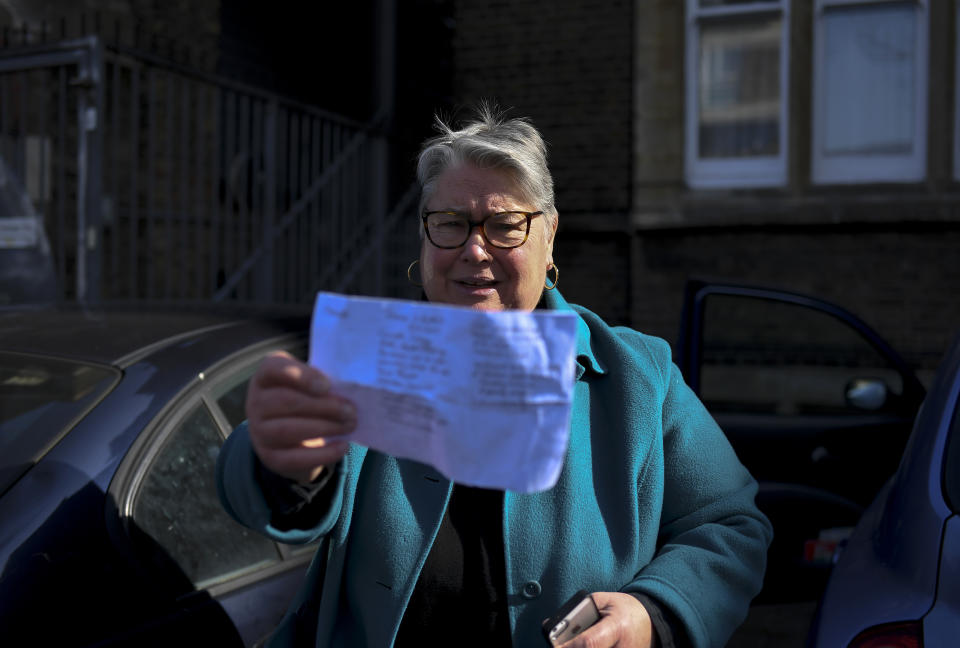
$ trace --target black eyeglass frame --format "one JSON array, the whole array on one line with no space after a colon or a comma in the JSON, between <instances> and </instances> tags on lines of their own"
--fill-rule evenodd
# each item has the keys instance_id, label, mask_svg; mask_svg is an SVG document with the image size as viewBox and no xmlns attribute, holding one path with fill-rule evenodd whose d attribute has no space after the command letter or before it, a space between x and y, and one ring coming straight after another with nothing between
<instances>
[{"instance_id":1,"label":"black eyeglass frame","mask_svg":"<svg viewBox=\"0 0 960 648\"><path fill-rule=\"evenodd\" d=\"M465 217L463 213L447 210L437 210L429 211L425 210L421 216L424 231L431 244L440 249L455 249L463 246L469 239L474 227L479 226L483 239L493 247L500 249L514 249L524 245L529 236L531 220L534 216L543 215L543 211L528 212L517 210L511 210L492 213L477 221L465 219L469 227L465 233L463 241L457 245L447 246L437 244L431 236L427 221L432 214L444 214ZM524 216L526 220L526 228L523 240L515 245L505 246L494 243L487 235L485 229L485 224L489 219L504 214L519 214Z\"/></svg>"}]
</instances>

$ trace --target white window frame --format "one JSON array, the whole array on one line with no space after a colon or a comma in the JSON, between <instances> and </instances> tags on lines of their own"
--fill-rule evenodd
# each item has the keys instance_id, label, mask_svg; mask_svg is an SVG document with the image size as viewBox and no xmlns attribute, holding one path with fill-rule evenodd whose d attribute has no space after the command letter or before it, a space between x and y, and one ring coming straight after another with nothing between
<instances>
[{"instance_id":1,"label":"white window frame","mask_svg":"<svg viewBox=\"0 0 960 648\"><path fill-rule=\"evenodd\" d=\"M790 14L789 0L772 0L706 8L700 7L700 0L686 0L685 79L686 108L685 131L685 176L688 185L695 188L743 188L784 186L787 180L789 80L789 22ZM780 50L779 62L780 104L778 131L778 154L770 156L740 157L703 159L699 157L699 70L700 26L702 21L717 17L732 16L754 16L763 14L778 14L781 19Z\"/></svg>"},{"instance_id":2,"label":"white window frame","mask_svg":"<svg viewBox=\"0 0 960 648\"><path fill-rule=\"evenodd\" d=\"M817 184L850 184L880 182L908 183L921 181L926 177L927 137L926 130L928 105L929 11L928 0L816 0L814 11L813 112L811 163L811 180ZM825 64L824 11L829 7L850 6L876 6L884 4L914 4L918 10L916 30L917 54L915 64L914 114L913 149L911 153L882 155L870 154L824 155L825 81L823 72Z\"/></svg>"}]
</instances>

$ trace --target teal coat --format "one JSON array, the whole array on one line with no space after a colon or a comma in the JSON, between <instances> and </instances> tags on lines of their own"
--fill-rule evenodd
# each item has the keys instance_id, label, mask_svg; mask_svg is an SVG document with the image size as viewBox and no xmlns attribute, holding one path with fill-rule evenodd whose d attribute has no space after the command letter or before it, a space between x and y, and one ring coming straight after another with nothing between
<instances>
[{"instance_id":1,"label":"teal coat","mask_svg":"<svg viewBox=\"0 0 960 648\"><path fill-rule=\"evenodd\" d=\"M665 342L625 328L611 328L587 309L568 305L556 291L547 292L547 307L578 312L577 373L568 450L559 482L549 491L532 494L505 493L503 519L507 603L515 647L544 646L540 624L577 590L644 592L672 610L695 646L721 646L744 618L750 601L760 589L772 527L754 505L757 483L743 467L720 429L684 382ZM218 459L217 478L224 507L236 520L276 540L296 544L326 538L272 644L285 646L296 619L308 612L310 631L316 626L316 647L391 646L408 601L441 522L453 484L429 466L353 446L338 467L332 505L311 529L281 531L270 524L271 513L254 477L254 457L245 424L229 437Z\"/></svg>"}]
</instances>

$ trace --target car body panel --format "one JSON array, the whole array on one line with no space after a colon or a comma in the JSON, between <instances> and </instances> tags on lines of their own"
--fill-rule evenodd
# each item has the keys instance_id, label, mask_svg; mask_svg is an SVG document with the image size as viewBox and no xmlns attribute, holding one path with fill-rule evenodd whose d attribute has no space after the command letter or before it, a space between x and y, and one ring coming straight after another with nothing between
<instances>
[{"instance_id":1,"label":"car body panel","mask_svg":"<svg viewBox=\"0 0 960 648\"><path fill-rule=\"evenodd\" d=\"M140 539L131 536L129 511L123 509L137 470L137 448L159 442L168 432L168 414L196 402L206 378L242 359L248 364L271 348L289 348L291 344L304 345L310 317L245 320L232 315L195 315L165 323L139 312L134 317L94 314L74 328L73 356L110 362L123 369L120 382L0 498L0 645L22 638L27 630L41 644L46 639L69 645L176 645L185 635L211 646L254 645L277 623L305 570L309 554L297 555L274 566L210 588L197 589L161 549L145 553ZM84 345L84 334L108 340L113 326L134 327L141 318L148 318L139 334L114 337L110 343ZM0 337L0 350L30 338L42 349L39 325L25 335ZM10 317L1 314L0 330L14 330ZM18 313L18 327L30 318ZM47 313L43 327L56 323ZM69 327L70 316L60 322Z\"/></svg>"},{"instance_id":2,"label":"car body panel","mask_svg":"<svg viewBox=\"0 0 960 648\"><path fill-rule=\"evenodd\" d=\"M0 345L5 349L123 366L130 364L122 359L132 356L144 357L152 351L169 346L184 335L194 339L201 339L204 333L222 327L236 327L244 318L231 309L205 309L166 311L123 308L90 311L76 306L64 305L57 308L0 309Z\"/></svg>"},{"instance_id":3,"label":"car body panel","mask_svg":"<svg viewBox=\"0 0 960 648\"><path fill-rule=\"evenodd\" d=\"M241 638L245 646L254 646L263 641L276 626L279 620L275 610L286 610L293 593L297 591L302 583L306 572L307 564L306 559L299 569L287 569L257 582L255 590L250 586L232 589L226 593L215 597L226 613L237 627Z\"/></svg>"},{"instance_id":4,"label":"car body panel","mask_svg":"<svg viewBox=\"0 0 960 648\"><path fill-rule=\"evenodd\" d=\"M215 584L207 588L237 626L244 644L255 645L279 622L276 610L285 610L286 604L302 579L311 555L304 554L287 560L282 565L257 571L255 583L251 583L251 575L239 576L226 583ZM216 386L225 374L231 375L250 366L253 360L269 350L281 348L286 349L306 343L303 335L296 334L255 342L240 353L230 354L215 351L211 359L215 360L201 376L191 374L189 383L182 388L182 397L165 402L161 411L152 413L152 428L165 428L168 433L172 423L186 411L202 405L211 385ZM165 434L153 434L151 429L146 429L127 453L109 490L127 520L132 514L132 501L136 496L140 468L166 439ZM193 354L192 344L184 343L183 353Z\"/></svg>"},{"instance_id":5,"label":"car body panel","mask_svg":"<svg viewBox=\"0 0 960 648\"><path fill-rule=\"evenodd\" d=\"M958 635L960 631L960 515L955 514L949 518L945 526L940 563L940 572L935 605L923 620L923 633L926 644L930 646L947 646L956 644L960 639Z\"/></svg>"},{"instance_id":6,"label":"car body panel","mask_svg":"<svg viewBox=\"0 0 960 648\"><path fill-rule=\"evenodd\" d=\"M923 619L927 645L953 645L960 622L957 606L958 554L960 547L957 516L950 508L944 494L945 451L950 435L960 433L958 402L960 398L960 341L959 337L945 358L917 418L899 469L864 515L835 566L810 632L810 644L817 646L843 646L864 629L881 624ZM943 635L945 626L953 627L949 642L937 643L932 636Z\"/></svg>"}]
</instances>

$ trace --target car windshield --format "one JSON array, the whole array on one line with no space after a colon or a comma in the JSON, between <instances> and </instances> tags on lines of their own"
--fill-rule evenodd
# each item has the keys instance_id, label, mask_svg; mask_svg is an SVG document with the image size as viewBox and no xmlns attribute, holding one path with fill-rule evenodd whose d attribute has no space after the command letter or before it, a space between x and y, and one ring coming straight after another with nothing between
<instances>
[{"instance_id":1,"label":"car windshield","mask_svg":"<svg viewBox=\"0 0 960 648\"><path fill-rule=\"evenodd\" d=\"M119 380L120 372L113 367L37 355L8 352L0 352L0 493L4 492L25 472L62 438L77 421L108 393Z\"/></svg>"}]
</instances>

